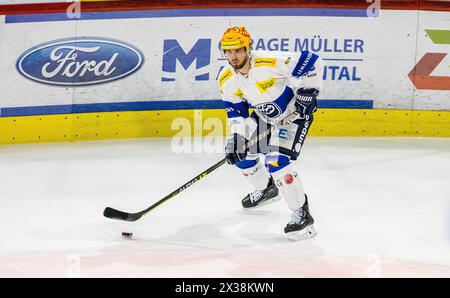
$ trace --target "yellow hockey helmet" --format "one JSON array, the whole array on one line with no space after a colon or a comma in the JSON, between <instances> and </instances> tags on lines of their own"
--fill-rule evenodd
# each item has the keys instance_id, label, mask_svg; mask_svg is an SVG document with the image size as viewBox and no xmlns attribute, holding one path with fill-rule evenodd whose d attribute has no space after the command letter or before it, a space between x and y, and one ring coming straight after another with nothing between
<instances>
[{"instance_id":1,"label":"yellow hockey helmet","mask_svg":"<svg viewBox=\"0 0 450 298\"><path fill-rule=\"evenodd\" d=\"M248 52L251 41L250 34L244 26L234 26L236 27L231 27L226 30L221 40L221 47L222 51L223 51L245 47Z\"/></svg>"}]
</instances>

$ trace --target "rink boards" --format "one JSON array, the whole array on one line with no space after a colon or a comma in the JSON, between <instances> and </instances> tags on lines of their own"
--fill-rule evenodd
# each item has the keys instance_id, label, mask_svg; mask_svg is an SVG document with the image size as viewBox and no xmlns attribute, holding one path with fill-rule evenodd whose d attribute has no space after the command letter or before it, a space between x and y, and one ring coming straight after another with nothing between
<instances>
[{"instance_id":1,"label":"rink boards","mask_svg":"<svg viewBox=\"0 0 450 298\"><path fill-rule=\"evenodd\" d=\"M156 137L222 136L226 130L226 113L222 110L177 110L173 111L150 111L91 113L41 116L12 117L0 118L0 126L2 130L0 137L0 143L18 143L46 141L67 141ZM321 109L315 115L315 122L312 127L309 134L313 136L410 136L433 137L450 137L449 123L450 119L450 112L446 111L375 110L363 109Z\"/></svg>"},{"instance_id":2,"label":"rink boards","mask_svg":"<svg viewBox=\"0 0 450 298\"><path fill-rule=\"evenodd\" d=\"M64 13L40 14L17 14L0 16L0 76L0 143L151 137L168 137L176 135L225 135L226 118L218 89L218 73L226 64L218 48L219 38L228 24L241 24L246 26L252 34L254 50L272 50L289 51L310 50L318 53L325 60L324 89L319 96L319 109L310 135L323 136L450 136L450 59L448 52L450 45L450 33L448 29L447 12L384 10L380 12L357 9L300 8L294 9L219 9L152 10L80 13L80 18L70 18Z\"/></svg>"}]
</instances>

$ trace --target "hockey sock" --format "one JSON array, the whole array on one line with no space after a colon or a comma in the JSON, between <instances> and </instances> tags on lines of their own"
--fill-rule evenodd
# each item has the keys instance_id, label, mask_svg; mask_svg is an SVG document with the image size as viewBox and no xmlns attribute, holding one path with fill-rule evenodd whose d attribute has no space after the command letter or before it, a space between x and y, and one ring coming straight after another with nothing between
<instances>
[{"instance_id":1,"label":"hockey sock","mask_svg":"<svg viewBox=\"0 0 450 298\"><path fill-rule=\"evenodd\" d=\"M264 190L267 186L269 182L270 176L270 175L261 163L257 162L253 167L245 169L241 169L242 174L246 177L249 182L254 186L256 190Z\"/></svg>"},{"instance_id":2,"label":"hockey sock","mask_svg":"<svg viewBox=\"0 0 450 298\"><path fill-rule=\"evenodd\" d=\"M302 207L305 202L305 194L303 186L300 178L296 172L292 169L292 165L290 164L277 171L272 173L275 183L288 206L290 210L295 211Z\"/></svg>"}]
</instances>

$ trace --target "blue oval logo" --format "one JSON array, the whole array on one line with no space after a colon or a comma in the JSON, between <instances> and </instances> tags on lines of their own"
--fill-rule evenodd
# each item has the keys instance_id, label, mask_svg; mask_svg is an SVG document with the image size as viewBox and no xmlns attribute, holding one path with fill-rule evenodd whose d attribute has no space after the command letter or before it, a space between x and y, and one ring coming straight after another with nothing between
<instances>
[{"instance_id":1,"label":"blue oval logo","mask_svg":"<svg viewBox=\"0 0 450 298\"><path fill-rule=\"evenodd\" d=\"M144 57L140 50L129 44L117 40L95 37L82 37L80 38L71 38L55 40L36 46L22 54L18 59L16 66L19 72L28 79L42 83L61 86L81 86L105 83L123 78L135 72L143 65Z\"/></svg>"},{"instance_id":2,"label":"blue oval logo","mask_svg":"<svg viewBox=\"0 0 450 298\"><path fill-rule=\"evenodd\" d=\"M282 114L282 110L281 109L277 104L273 102L274 103L266 103L260 104L255 106L256 109L263 113L270 118L278 117L278 116Z\"/></svg>"}]
</instances>

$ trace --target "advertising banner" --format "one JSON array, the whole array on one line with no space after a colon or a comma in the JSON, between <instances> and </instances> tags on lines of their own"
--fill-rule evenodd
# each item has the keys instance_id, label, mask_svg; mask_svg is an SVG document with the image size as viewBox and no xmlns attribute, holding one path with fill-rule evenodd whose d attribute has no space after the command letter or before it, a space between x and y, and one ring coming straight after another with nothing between
<instances>
[{"instance_id":1,"label":"advertising banner","mask_svg":"<svg viewBox=\"0 0 450 298\"><path fill-rule=\"evenodd\" d=\"M217 16L221 11L207 10L211 15L196 16L200 10L182 10L173 17L173 11L139 11L86 13L78 20L58 19L58 14L1 16L0 111L2 116L11 116L98 111L148 109L170 109L176 106L198 108L221 108L220 95L217 81L219 72L226 64L219 48L219 40L224 30L231 25L245 25L252 35L253 50L277 51L296 51L309 50L318 53L325 62L324 89L319 98L321 107L336 108L413 109L446 110L450 109L448 39L448 20L446 12L384 11L378 16L368 16L366 10L299 9L295 11L271 8L272 17L265 11L253 12L241 10L242 16Z\"/></svg>"}]
</instances>

